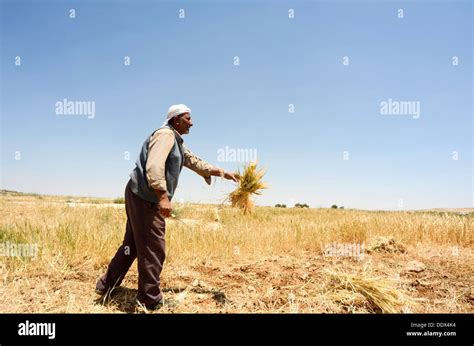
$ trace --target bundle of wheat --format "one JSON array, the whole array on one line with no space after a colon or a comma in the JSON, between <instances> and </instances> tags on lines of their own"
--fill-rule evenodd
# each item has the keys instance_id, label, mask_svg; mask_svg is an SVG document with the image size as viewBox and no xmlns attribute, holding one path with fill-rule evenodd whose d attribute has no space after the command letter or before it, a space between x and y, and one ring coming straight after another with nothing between
<instances>
[{"instance_id":1,"label":"bundle of wheat","mask_svg":"<svg viewBox=\"0 0 474 346\"><path fill-rule=\"evenodd\" d=\"M257 170L257 162L252 162L243 168L243 172L238 171L236 174L239 180L237 188L232 192L228 196L233 207L238 207L242 209L244 214L251 213L253 206L252 195L261 195L261 190L267 188L267 185L262 180L265 173L264 169Z\"/></svg>"},{"instance_id":2,"label":"bundle of wheat","mask_svg":"<svg viewBox=\"0 0 474 346\"><path fill-rule=\"evenodd\" d=\"M399 313L401 304L401 296L390 280L386 279L364 276L364 274L349 274L342 271L331 271L327 270L326 272L332 279L333 288L347 290L360 294L365 297L375 312L382 313ZM344 294L340 290L341 298Z\"/></svg>"}]
</instances>

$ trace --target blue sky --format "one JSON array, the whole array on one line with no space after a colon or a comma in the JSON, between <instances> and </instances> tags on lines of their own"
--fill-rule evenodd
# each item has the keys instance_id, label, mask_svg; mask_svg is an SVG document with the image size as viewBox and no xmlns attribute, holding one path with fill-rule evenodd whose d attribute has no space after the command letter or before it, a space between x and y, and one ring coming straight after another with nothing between
<instances>
[{"instance_id":1,"label":"blue sky","mask_svg":"<svg viewBox=\"0 0 474 346\"><path fill-rule=\"evenodd\" d=\"M411 209L445 207L469 207L473 206L472 113L472 31L473 11L471 1L248 1L20 1L2 0L1 106L1 188L48 194L108 197L121 196L143 141L152 131L160 126L171 103L186 103L191 109L195 126L184 140L188 147L205 160L229 170L236 170L242 162L218 162L218 149L257 149L259 164L267 170L266 180L270 186L256 202L261 205L307 203L314 207L327 207L334 203L349 208L380 209ZM209 188L198 175L184 168L175 200L218 203L233 186L231 182L218 180ZM94 117L55 114L55 103L64 99L75 101L94 101L96 109ZM389 100L416 102L420 105L420 116L417 120L411 114L380 114L380 103ZM179 9L185 9L185 19L179 18ZM130 56L130 66L124 65L124 56ZM294 9L294 18L288 18L288 9ZM349 57L349 65L343 65L343 56ZM239 56L239 66L234 65L234 56ZM17 56L21 57L21 65L14 64ZM70 18L70 9L75 9L75 18ZM403 18L398 18L398 9L403 9ZM458 57L458 66L453 65L453 56ZM294 113L289 112L289 104L294 104Z\"/></svg>"}]
</instances>

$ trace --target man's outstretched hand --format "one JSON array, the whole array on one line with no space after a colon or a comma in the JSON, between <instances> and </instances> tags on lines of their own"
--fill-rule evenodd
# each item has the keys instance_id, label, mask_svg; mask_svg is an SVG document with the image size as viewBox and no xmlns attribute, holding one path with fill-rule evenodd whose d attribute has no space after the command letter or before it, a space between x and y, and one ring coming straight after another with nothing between
<instances>
[{"instance_id":1,"label":"man's outstretched hand","mask_svg":"<svg viewBox=\"0 0 474 346\"><path fill-rule=\"evenodd\" d=\"M228 180L234 180L232 181L237 182L239 181L239 177L236 174L228 172L224 172L224 176L223 177Z\"/></svg>"},{"instance_id":2,"label":"man's outstretched hand","mask_svg":"<svg viewBox=\"0 0 474 346\"><path fill-rule=\"evenodd\" d=\"M214 167L211 173L212 176L216 176L224 178L228 180L231 180L238 183L239 179L238 175L234 173L226 172L221 168Z\"/></svg>"}]
</instances>

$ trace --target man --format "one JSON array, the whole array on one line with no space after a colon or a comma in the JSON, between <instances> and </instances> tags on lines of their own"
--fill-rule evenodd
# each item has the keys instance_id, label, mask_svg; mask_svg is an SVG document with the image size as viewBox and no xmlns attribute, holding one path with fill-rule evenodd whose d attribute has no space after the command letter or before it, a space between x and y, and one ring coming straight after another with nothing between
<instances>
[{"instance_id":1,"label":"man","mask_svg":"<svg viewBox=\"0 0 474 346\"><path fill-rule=\"evenodd\" d=\"M177 186L179 175L183 166L187 167L203 177L207 183L211 184L211 176L220 176L229 180L238 181L235 175L213 166L202 160L185 147L181 136L188 133L193 124L191 118L191 110L183 104L179 104L169 107L167 118L162 127L154 131L144 142L140 154L125 190L125 203L127 218L125 237L122 244L111 261L106 272L97 282L96 291L100 294L106 294L119 285L136 257L138 261L138 293L137 300L150 310L161 307L164 302L160 286L160 276L165 258L165 218L170 216L172 211L171 201Z\"/></svg>"}]
</instances>

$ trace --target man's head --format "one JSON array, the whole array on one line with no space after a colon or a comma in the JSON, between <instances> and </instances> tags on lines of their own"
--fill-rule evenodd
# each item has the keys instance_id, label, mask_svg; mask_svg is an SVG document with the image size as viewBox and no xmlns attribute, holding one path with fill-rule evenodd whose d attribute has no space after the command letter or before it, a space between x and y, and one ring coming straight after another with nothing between
<instances>
[{"instance_id":1,"label":"man's head","mask_svg":"<svg viewBox=\"0 0 474 346\"><path fill-rule=\"evenodd\" d=\"M189 130L193 125L191 118L191 109L186 106L187 105L181 104L171 106L168 110L167 123L170 125L181 135L189 133Z\"/></svg>"},{"instance_id":2,"label":"man's head","mask_svg":"<svg viewBox=\"0 0 474 346\"><path fill-rule=\"evenodd\" d=\"M190 133L189 132L189 130L193 125L190 113L183 113L170 119L168 123L181 135Z\"/></svg>"}]
</instances>

